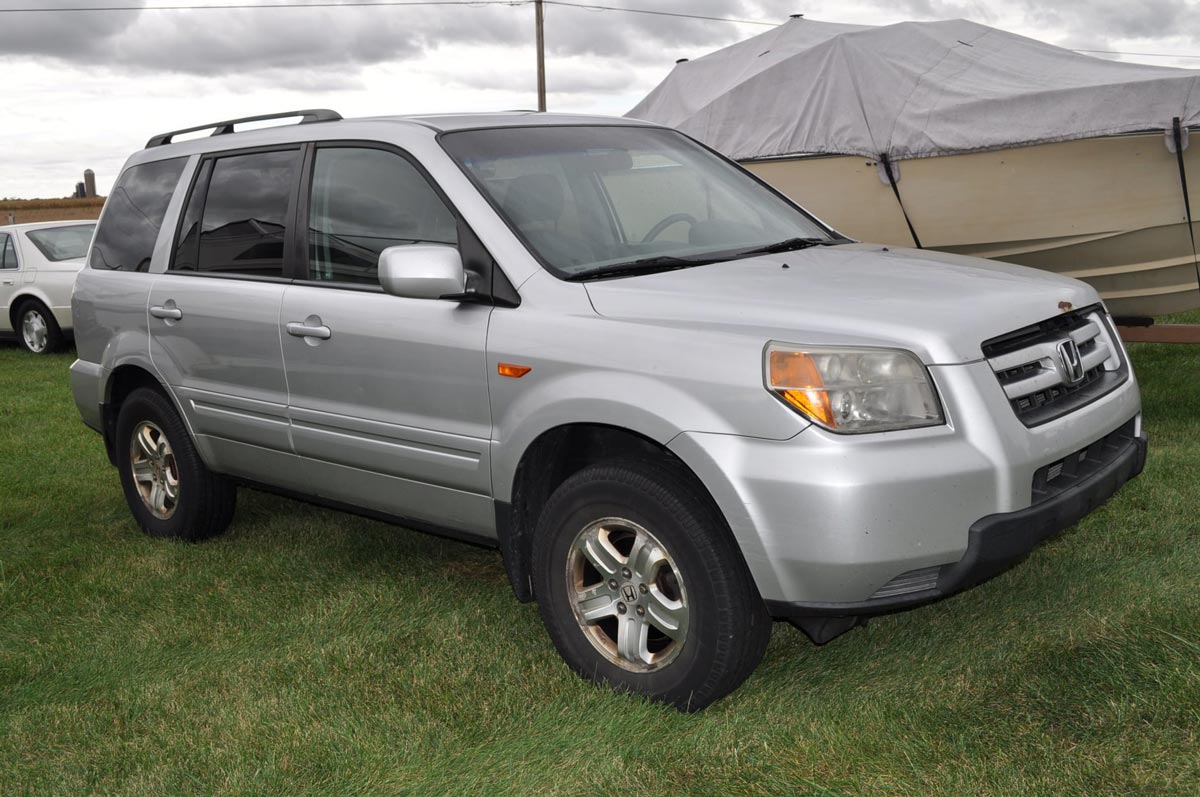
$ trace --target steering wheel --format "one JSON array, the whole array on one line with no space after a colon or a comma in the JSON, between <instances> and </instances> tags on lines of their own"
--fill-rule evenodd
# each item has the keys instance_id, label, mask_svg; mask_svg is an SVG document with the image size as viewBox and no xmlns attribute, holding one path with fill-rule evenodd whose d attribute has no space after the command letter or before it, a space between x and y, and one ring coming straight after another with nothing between
<instances>
[{"instance_id":1,"label":"steering wheel","mask_svg":"<svg viewBox=\"0 0 1200 797\"><path fill-rule=\"evenodd\" d=\"M690 225L695 225L698 221L693 215L686 213L674 213L664 218L655 224L646 234L642 240L643 244L653 241L664 231L669 227L680 222L686 222Z\"/></svg>"}]
</instances>

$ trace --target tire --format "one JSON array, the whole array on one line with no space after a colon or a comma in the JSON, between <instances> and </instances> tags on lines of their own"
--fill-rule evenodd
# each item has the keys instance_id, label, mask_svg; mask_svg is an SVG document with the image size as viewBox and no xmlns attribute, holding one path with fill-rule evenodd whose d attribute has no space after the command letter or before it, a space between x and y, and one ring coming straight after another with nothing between
<instances>
[{"instance_id":1,"label":"tire","mask_svg":"<svg viewBox=\"0 0 1200 797\"><path fill-rule=\"evenodd\" d=\"M197 542L214 537L225 531L231 521L236 503L236 487L231 481L210 471L200 458L181 418L167 397L153 388L138 388L126 398L119 410L115 444L122 488L133 516L146 534L152 537Z\"/></svg>"},{"instance_id":2,"label":"tire","mask_svg":"<svg viewBox=\"0 0 1200 797\"><path fill-rule=\"evenodd\" d=\"M18 341L28 352L38 355L51 353L61 348L64 340L63 334L54 316L41 302L34 299L27 299L18 306L14 327Z\"/></svg>"},{"instance_id":3,"label":"tire","mask_svg":"<svg viewBox=\"0 0 1200 797\"><path fill-rule=\"evenodd\" d=\"M624 460L589 466L571 476L553 493L541 515L535 532L533 563L540 613L553 642L566 663L580 676L692 712L705 707L737 688L756 669L770 639L771 621L734 540L714 504L689 474L670 463Z\"/></svg>"}]
</instances>

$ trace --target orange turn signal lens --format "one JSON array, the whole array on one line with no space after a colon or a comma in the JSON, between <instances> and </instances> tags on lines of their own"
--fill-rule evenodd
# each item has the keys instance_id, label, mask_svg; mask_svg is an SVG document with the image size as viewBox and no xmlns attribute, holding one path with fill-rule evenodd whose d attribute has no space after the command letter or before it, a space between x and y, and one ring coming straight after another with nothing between
<instances>
[{"instance_id":1,"label":"orange turn signal lens","mask_svg":"<svg viewBox=\"0 0 1200 797\"><path fill-rule=\"evenodd\" d=\"M498 375L513 378L521 378L532 370L530 366L519 365L501 362L498 365Z\"/></svg>"},{"instance_id":2,"label":"orange turn signal lens","mask_svg":"<svg viewBox=\"0 0 1200 797\"><path fill-rule=\"evenodd\" d=\"M769 356L769 367L770 387L790 404L807 416L831 428L837 428L829 398L820 372L811 356L803 352L785 351L770 351Z\"/></svg>"}]
</instances>

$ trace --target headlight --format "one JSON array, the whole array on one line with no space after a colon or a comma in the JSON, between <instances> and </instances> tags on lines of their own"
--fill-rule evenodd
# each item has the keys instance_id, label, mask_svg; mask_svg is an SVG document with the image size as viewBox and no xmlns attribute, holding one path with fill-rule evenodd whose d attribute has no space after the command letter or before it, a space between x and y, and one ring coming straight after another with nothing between
<instances>
[{"instance_id":1,"label":"headlight","mask_svg":"<svg viewBox=\"0 0 1200 797\"><path fill-rule=\"evenodd\" d=\"M802 347L772 342L766 347L764 367L767 386L789 405L819 425L837 433L865 433L931 426L945 423L940 403L925 366L910 352L893 349L861 349L826 347Z\"/></svg>"}]
</instances>

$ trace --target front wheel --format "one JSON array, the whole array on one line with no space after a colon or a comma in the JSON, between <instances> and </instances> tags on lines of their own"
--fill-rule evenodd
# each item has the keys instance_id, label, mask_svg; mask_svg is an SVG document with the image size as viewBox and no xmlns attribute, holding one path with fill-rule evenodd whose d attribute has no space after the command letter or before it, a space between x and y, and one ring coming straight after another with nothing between
<instances>
[{"instance_id":1,"label":"front wheel","mask_svg":"<svg viewBox=\"0 0 1200 797\"><path fill-rule=\"evenodd\" d=\"M710 500L686 473L668 464L629 460L586 467L566 480L548 500L534 538L539 607L550 636L565 661L581 676L674 705L684 711L698 711L736 688L754 671L769 641L771 622L733 539Z\"/></svg>"}]
</instances>

